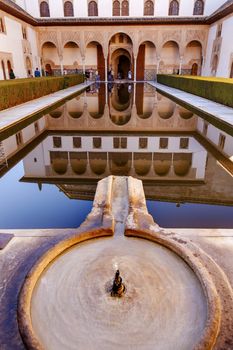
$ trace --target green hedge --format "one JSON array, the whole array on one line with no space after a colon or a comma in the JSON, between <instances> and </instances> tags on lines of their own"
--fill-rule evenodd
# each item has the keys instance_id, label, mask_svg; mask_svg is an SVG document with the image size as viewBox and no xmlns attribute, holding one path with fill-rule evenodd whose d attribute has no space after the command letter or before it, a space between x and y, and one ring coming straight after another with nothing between
<instances>
[{"instance_id":1,"label":"green hedge","mask_svg":"<svg viewBox=\"0 0 233 350\"><path fill-rule=\"evenodd\" d=\"M83 75L69 75L61 77L43 77L39 78L19 79L3 81L0 81L0 111L23 103L32 100L66 88L79 84L83 82Z\"/></svg>"},{"instance_id":2,"label":"green hedge","mask_svg":"<svg viewBox=\"0 0 233 350\"><path fill-rule=\"evenodd\" d=\"M185 76L163 75L161 74L157 76L157 81L162 84L182 90L186 92L194 94L224 105L231 107L233 107L233 79L216 78L208 77L195 77Z\"/></svg>"}]
</instances>

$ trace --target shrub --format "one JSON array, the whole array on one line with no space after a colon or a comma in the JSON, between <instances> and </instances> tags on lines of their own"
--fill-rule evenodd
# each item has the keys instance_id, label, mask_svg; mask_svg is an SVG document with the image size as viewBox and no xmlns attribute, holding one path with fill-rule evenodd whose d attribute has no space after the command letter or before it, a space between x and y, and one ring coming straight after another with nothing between
<instances>
[{"instance_id":1,"label":"shrub","mask_svg":"<svg viewBox=\"0 0 233 350\"><path fill-rule=\"evenodd\" d=\"M62 77L47 77L24 79L18 79L14 80L0 81L0 111L23 103L32 100L66 88L79 84L83 82L83 75L69 75Z\"/></svg>"},{"instance_id":2,"label":"shrub","mask_svg":"<svg viewBox=\"0 0 233 350\"><path fill-rule=\"evenodd\" d=\"M183 76L163 75L161 74L157 76L157 81L162 84L182 90L186 92L191 93L195 95L200 96L218 103L223 104L230 107L233 107L233 79L209 77L203 77Z\"/></svg>"}]
</instances>

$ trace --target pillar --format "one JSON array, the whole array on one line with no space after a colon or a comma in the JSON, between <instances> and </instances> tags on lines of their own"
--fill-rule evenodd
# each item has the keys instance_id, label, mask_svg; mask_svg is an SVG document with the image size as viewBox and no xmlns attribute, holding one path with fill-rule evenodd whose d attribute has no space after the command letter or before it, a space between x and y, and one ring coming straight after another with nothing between
<instances>
[{"instance_id":1,"label":"pillar","mask_svg":"<svg viewBox=\"0 0 233 350\"><path fill-rule=\"evenodd\" d=\"M83 74L85 74L85 57L82 57L82 64Z\"/></svg>"},{"instance_id":2,"label":"pillar","mask_svg":"<svg viewBox=\"0 0 233 350\"><path fill-rule=\"evenodd\" d=\"M107 66L108 66L107 61L107 57L104 58L105 64L105 82L109 81L108 80L108 78L107 73L108 75Z\"/></svg>"},{"instance_id":3,"label":"pillar","mask_svg":"<svg viewBox=\"0 0 233 350\"><path fill-rule=\"evenodd\" d=\"M134 80L136 83L137 79L137 58L138 57L134 56Z\"/></svg>"},{"instance_id":4,"label":"pillar","mask_svg":"<svg viewBox=\"0 0 233 350\"><path fill-rule=\"evenodd\" d=\"M183 56L181 56L180 59L179 71L179 75L183 74L182 73L182 68Z\"/></svg>"},{"instance_id":5,"label":"pillar","mask_svg":"<svg viewBox=\"0 0 233 350\"><path fill-rule=\"evenodd\" d=\"M65 74L64 73L63 61L63 57L61 56L59 56L60 60L60 63L61 75Z\"/></svg>"}]
</instances>

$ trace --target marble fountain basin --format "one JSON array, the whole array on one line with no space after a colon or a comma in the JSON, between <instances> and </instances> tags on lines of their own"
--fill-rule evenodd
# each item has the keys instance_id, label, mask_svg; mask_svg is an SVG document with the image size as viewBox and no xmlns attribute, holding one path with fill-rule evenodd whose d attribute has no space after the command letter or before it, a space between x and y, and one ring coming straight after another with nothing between
<instances>
[{"instance_id":1,"label":"marble fountain basin","mask_svg":"<svg viewBox=\"0 0 233 350\"><path fill-rule=\"evenodd\" d=\"M37 282L32 294L31 303L31 314L32 326L37 337L43 348L50 350L78 349L103 350L120 349L193 350L203 334L207 317L207 302L200 281L184 260L167 248L157 243L140 238L134 238L120 235L106 238L97 238L77 244L60 255L44 270ZM110 297L109 288L113 281L115 272L119 268L127 292L120 298Z\"/></svg>"}]
</instances>

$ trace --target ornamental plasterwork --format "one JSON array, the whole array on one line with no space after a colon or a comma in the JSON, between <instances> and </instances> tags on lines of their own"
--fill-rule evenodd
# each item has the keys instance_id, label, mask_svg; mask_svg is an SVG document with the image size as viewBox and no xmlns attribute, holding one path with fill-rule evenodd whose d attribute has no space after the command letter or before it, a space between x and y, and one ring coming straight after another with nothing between
<instances>
[{"instance_id":1,"label":"ornamental plasterwork","mask_svg":"<svg viewBox=\"0 0 233 350\"><path fill-rule=\"evenodd\" d=\"M206 30L205 32L202 28L202 30L188 30L186 33L186 41L187 45L190 41L195 41L193 40L199 41L203 44L206 38Z\"/></svg>"},{"instance_id":2,"label":"ornamental plasterwork","mask_svg":"<svg viewBox=\"0 0 233 350\"><path fill-rule=\"evenodd\" d=\"M151 42L156 46L156 44L158 36L158 32L156 31L140 31L139 34L139 41L138 43L140 47L140 44L146 41L150 41Z\"/></svg>"},{"instance_id":3,"label":"ornamental plasterwork","mask_svg":"<svg viewBox=\"0 0 233 350\"><path fill-rule=\"evenodd\" d=\"M80 33L78 32L69 31L67 32L62 32L61 34L62 46L64 47L66 43L71 42L75 42L79 47L80 45L80 41L81 41L80 37Z\"/></svg>"},{"instance_id":4,"label":"ornamental plasterwork","mask_svg":"<svg viewBox=\"0 0 233 350\"><path fill-rule=\"evenodd\" d=\"M101 32L100 32L88 31L90 32L85 32L84 34L85 40L84 38L86 46L90 43L90 42L95 41L102 45L103 47L103 37Z\"/></svg>"},{"instance_id":5,"label":"ornamental plasterwork","mask_svg":"<svg viewBox=\"0 0 233 350\"><path fill-rule=\"evenodd\" d=\"M51 42L58 48L59 45L58 44L57 31L49 32L45 31L47 32L41 32L39 33L39 37L40 47L42 47L44 43L49 42Z\"/></svg>"},{"instance_id":6,"label":"ornamental plasterwork","mask_svg":"<svg viewBox=\"0 0 233 350\"><path fill-rule=\"evenodd\" d=\"M174 41L177 42L178 45L181 41L181 31L179 30L175 30L173 31L166 31L162 32L162 40L163 46L166 42L170 41Z\"/></svg>"}]
</instances>

